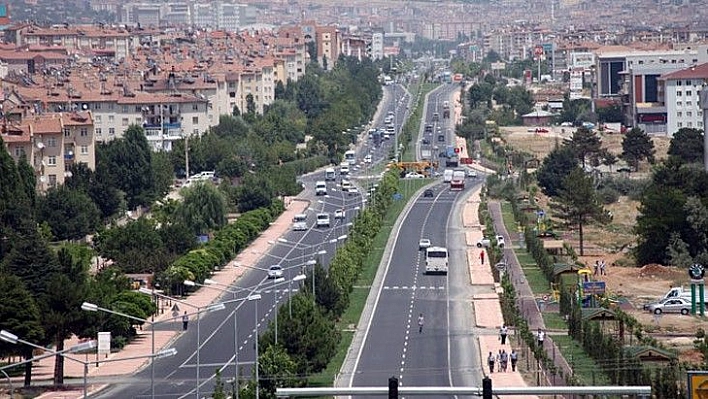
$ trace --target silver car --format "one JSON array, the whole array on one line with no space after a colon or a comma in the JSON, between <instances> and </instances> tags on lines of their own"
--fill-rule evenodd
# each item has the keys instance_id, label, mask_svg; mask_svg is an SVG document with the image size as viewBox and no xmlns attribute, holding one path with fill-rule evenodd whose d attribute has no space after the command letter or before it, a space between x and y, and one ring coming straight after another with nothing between
<instances>
[{"instance_id":1,"label":"silver car","mask_svg":"<svg viewBox=\"0 0 708 399\"><path fill-rule=\"evenodd\" d=\"M655 314L670 313L679 313L683 315L687 315L690 314L692 305L690 301L684 298L668 298L656 303L651 304L647 306L647 310Z\"/></svg>"}]
</instances>

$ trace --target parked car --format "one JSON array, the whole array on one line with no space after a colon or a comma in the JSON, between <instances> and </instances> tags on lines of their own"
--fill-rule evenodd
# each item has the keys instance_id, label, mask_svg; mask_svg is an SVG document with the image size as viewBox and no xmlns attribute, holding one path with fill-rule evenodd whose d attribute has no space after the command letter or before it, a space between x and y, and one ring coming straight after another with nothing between
<instances>
[{"instance_id":1,"label":"parked car","mask_svg":"<svg viewBox=\"0 0 708 399\"><path fill-rule=\"evenodd\" d=\"M434 197L434 193L432 189L426 189L424 192L423 197Z\"/></svg>"},{"instance_id":2,"label":"parked car","mask_svg":"<svg viewBox=\"0 0 708 399\"><path fill-rule=\"evenodd\" d=\"M668 298L664 299L659 302L646 306L647 310L655 314L670 313L679 313L683 315L689 315L692 307L691 301L685 298L679 297L677 298Z\"/></svg>"},{"instance_id":3,"label":"parked car","mask_svg":"<svg viewBox=\"0 0 708 399\"><path fill-rule=\"evenodd\" d=\"M498 235L496 236L497 246L500 248L504 248L505 244L505 241L503 236L502 235Z\"/></svg>"},{"instance_id":4,"label":"parked car","mask_svg":"<svg viewBox=\"0 0 708 399\"><path fill-rule=\"evenodd\" d=\"M283 277L283 270L282 266L278 265L273 265L269 267L268 272L268 278L271 279L275 279Z\"/></svg>"},{"instance_id":5,"label":"parked car","mask_svg":"<svg viewBox=\"0 0 708 399\"><path fill-rule=\"evenodd\" d=\"M425 238L419 240L419 249L422 250L430 247L431 246L431 242L429 239Z\"/></svg>"},{"instance_id":6,"label":"parked car","mask_svg":"<svg viewBox=\"0 0 708 399\"><path fill-rule=\"evenodd\" d=\"M405 178L410 179L421 179L425 177L421 174L417 173L407 173L405 176Z\"/></svg>"}]
</instances>

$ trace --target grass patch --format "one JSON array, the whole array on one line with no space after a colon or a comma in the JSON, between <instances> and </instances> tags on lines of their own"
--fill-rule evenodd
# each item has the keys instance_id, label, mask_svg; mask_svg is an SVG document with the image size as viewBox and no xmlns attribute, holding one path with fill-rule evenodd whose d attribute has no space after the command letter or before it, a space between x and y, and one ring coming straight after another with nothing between
<instances>
[{"instance_id":1,"label":"grass patch","mask_svg":"<svg viewBox=\"0 0 708 399\"><path fill-rule=\"evenodd\" d=\"M508 233L511 235L517 232L518 228L517 224L514 217L512 208L511 203L505 201L501 203L502 217L505 226Z\"/></svg>"},{"instance_id":2,"label":"grass patch","mask_svg":"<svg viewBox=\"0 0 708 399\"><path fill-rule=\"evenodd\" d=\"M547 329L558 330L566 330L567 326L563 318L559 313L552 312L543 312L542 315L545 325Z\"/></svg>"},{"instance_id":3,"label":"grass patch","mask_svg":"<svg viewBox=\"0 0 708 399\"><path fill-rule=\"evenodd\" d=\"M416 161L415 143L418 137L420 126L423 116L425 96L431 91L439 85L436 84L428 83L424 83L416 86L416 90L412 94L413 98L418 98L418 102L414 104L412 113L403 127L402 132L403 139L407 139L402 153L401 160L405 162L411 162Z\"/></svg>"},{"instance_id":4,"label":"grass patch","mask_svg":"<svg viewBox=\"0 0 708 399\"><path fill-rule=\"evenodd\" d=\"M373 241L373 249L365 261L361 272L350 296L350 302L342 317L337 324L338 329L342 332L342 338L337 348L337 353L328 365L326 369L319 373L313 375L308 378L308 386L317 387L333 386L336 377L346 357L358 323L370 291L370 287L375 277L394 224L414 193L429 183L429 179L409 179L399 181L399 193L403 195L403 199L393 203L385 215L382 228L375 237Z\"/></svg>"},{"instance_id":5,"label":"grass patch","mask_svg":"<svg viewBox=\"0 0 708 399\"><path fill-rule=\"evenodd\" d=\"M534 294L547 293L550 291L550 285L540 268L537 266L535 261L531 255L523 250L516 250L515 252L520 265L529 284L531 289Z\"/></svg>"},{"instance_id":6,"label":"grass patch","mask_svg":"<svg viewBox=\"0 0 708 399\"><path fill-rule=\"evenodd\" d=\"M570 336L564 335L553 335L552 338L561 352L563 356L570 365L574 372L575 377L578 378L581 385L609 385L609 380L596 362L585 353L583 348L574 340Z\"/></svg>"}]
</instances>

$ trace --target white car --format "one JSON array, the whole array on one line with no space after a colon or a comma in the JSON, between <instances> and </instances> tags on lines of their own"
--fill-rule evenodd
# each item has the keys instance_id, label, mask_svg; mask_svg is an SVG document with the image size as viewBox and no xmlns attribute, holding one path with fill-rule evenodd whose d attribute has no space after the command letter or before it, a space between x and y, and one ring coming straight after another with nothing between
<instances>
[{"instance_id":1,"label":"white car","mask_svg":"<svg viewBox=\"0 0 708 399\"><path fill-rule=\"evenodd\" d=\"M273 265L269 267L268 272L268 278L271 279L275 279L283 277L283 270L282 266L278 265Z\"/></svg>"},{"instance_id":2,"label":"white car","mask_svg":"<svg viewBox=\"0 0 708 399\"><path fill-rule=\"evenodd\" d=\"M417 173L407 173L405 176L405 178L410 179L421 179L425 177L421 174Z\"/></svg>"},{"instance_id":3,"label":"white car","mask_svg":"<svg viewBox=\"0 0 708 399\"><path fill-rule=\"evenodd\" d=\"M419 249L421 250L429 248L431 246L431 242L429 239L425 238L419 240Z\"/></svg>"},{"instance_id":4,"label":"white car","mask_svg":"<svg viewBox=\"0 0 708 399\"><path fill-rule=\"evenodd\" d=\"M370 164L371 162L372 164L372 157L369 153L369 155L366 155L364 159L364 163Z\"/></svg>"},{"instance_id":5,"label":"white car","mask_svg":"<svg viewBox=\"0 0 708 399\"><path fill-rule=\"evenodd\" d=\"M467 172L467 177L472 178L477 178L478 176L478 175L477 171L472 169L468 169Z\"/></svg>"},{"instance_id":6,"label":"white car","mask_svg":"<svg viewBox=\"0 0 708 399\"><path fill-rule=\"evenodd\" d=\"M498 235L496 236L497 246L500 248L504 248L505 244L505 241L503 236L502 235Z\"/></svg>"},{"instance_id":7,"label":"white car","mask_svg":"<svg viewBox=\"0 0 708 399\"><path fill-rule=\"evenodd\" d=\"M346 210L340 209L334 211L334 218L337 219L345 219L346 216L345 211Z\"/></svg>"},{"instance_id":8,"label":"white car","mask_svg":"<svg viewBox=\"0 0 708 399\"><path fill-rule=\"evenodd\" d=\"M292 226L292 230L295 231L304 231L308 230L308 227L306 222L294 222Z\"/></svg>"}]
</instances>

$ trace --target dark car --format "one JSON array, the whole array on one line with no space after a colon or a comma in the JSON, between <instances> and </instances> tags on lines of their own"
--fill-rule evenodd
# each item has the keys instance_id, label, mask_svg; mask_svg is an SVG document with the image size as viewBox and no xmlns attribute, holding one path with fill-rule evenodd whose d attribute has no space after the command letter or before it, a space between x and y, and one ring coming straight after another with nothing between
<instances>
[{"instance_id":1,"label":"dark car","mask_svg":"<svg viewBox=\"0 0 708 399\"><path fill-rule=\"evenodd\" d=\"M432 133L433 131L433 125L427 124L425 126L425 133Z\"/></svg>"},{"instance_id":2,"label":"dark car","mask_svg":"<svg viewBox=\"0 0 708 399\"><path fill-rule=\"evenodd\" d=\"M427 138L423 138L422 140L422 144L427 145L431 144L430 143L430 140Z\"/></svg>"},{"instance_id":3,"label":"dark car","mask_svg":"<svg viewBox=\"0 0 708 399\"><path fill-rule=\"evenodd\" d=\"M445 142L445 135L441 134L437 137L438 142Z\"/></svg>"},{"instance_id":4,"label":"dark car","mask_svg":"<svg viewBox=\"0 0 708 399\"><path fill-rule=\"evenodd\" d=\"M424 192L423 196L426 197L434 197L434 193L432 189L426 189Z\"/></svg>"}]
</instances>

